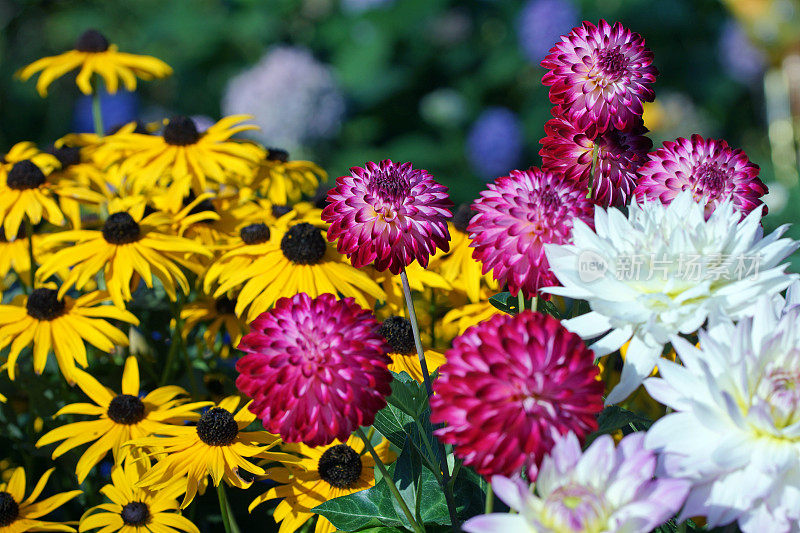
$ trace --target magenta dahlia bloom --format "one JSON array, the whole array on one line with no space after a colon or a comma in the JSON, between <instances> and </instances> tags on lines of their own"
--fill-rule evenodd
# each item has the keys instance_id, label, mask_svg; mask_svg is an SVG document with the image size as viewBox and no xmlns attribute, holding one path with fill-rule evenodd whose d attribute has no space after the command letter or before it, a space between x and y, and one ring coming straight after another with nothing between
<instances>
[{"instance_id":1,"label":"magenta dahlia bloom","mask_svg":"<svg viewBox=\"0 0 800 533\"><path fill-rule=\"evenodd\" d=\"M634 126L642 114L642 102L654 100L654 92L650 85L655 81L658 71L652 64L653 54L645 45L644 40L640 35L625 28L618 22L612 27L603 19L597 26L587 21L563 36L541 63L548 71L541 81L550 87L550 101L561 106L565 114L583 130L604 131L610 127L625 131Z\"/></svg>"},{"instance_id":2,"label":"magenta dahlia bloom","mask_svg":"<svg viewBox=\"0 0 800 533\"><path fill-rule=\"evenodd\" d=\"M594 356L579 337L565 329L556 318L529 311L516 315L497 315L472 327L453 341L453 348L446 353L447 362L439 368L440 375L433 385L435 395L431 398L432 422L447 424L435 432L444 442L456 445L454 453L483 476L499 475L512 476L524 468L533 480L542 457L549 452L558 437L572 431L581 439L597 428L596 416L603 408L603 384L598 378L598 368L593 364Z\"/></svg>"},{"instance_id":3,"label":"magenta dahlia bloom","mask_svg":"<svg viewBox=\"0 0 800 533\"><path fill-rule=\"evenodd\" d=\"M696 134L689 139L679 138L673 142L665 142L662 148L651 154L639 171L641 178L634 192L638 199L657 199L668 205L682 190L692 190L696 200L706 199L706 217L710 215L719 203L731 198L734 206L745 215L762 204L760 198L769 191L766 186L758 177L759 167L750 161L742 150L730 148L725 140L706 139Z\"/></svg>"},{"instance_id":4,"label":"magenta dahlia bloom","mask_svg":"<svg viewBox=\"0 0 800 533\"><path fill-rule=\"evenodd\" d=\"M254 399L249 409L259 417L267 431L278 434L287 442L303 442L310 446L327 445L336 438L344 442L356 428L372 424L375 414L385 406L392 376L388 369L390 348L379 332L380 323L367 311L358 306L352 298L338 300L331 294L323 294L313 299L303 292L290 298L280 298L272 309L262 314L250 324L250 333L244 336L238 348L247 353L235 365L240 375L236 381L237 389Z\"/></svg>"},{"instance_id":5,"label":"magenta dahlia bloom","mask_svg":"<svg viewBox=\"0 0 800 533\"><path fill-rule=\"evenodd\" d=\"M448 252L450 237L446 221L452 215L449 209L453 205L449 198L446 187L436 182L426 170L413 168L410 163L394 163L387 159L379 163L367 162L366 168L352 167L350 176L338 177L336 186L327 195L328 204L322 212L322 219L331 224L326 237L331 241L337 240L338 252L347 254L355 268L373 264L378 271L390 270L394 274L398 274L416 259L423 268L427 266L430 255L434 254L437 247Z\"/></svg>"},{"instance_id":6,"label":"magenta dahlia bloom","mask_svg":"<svg viewBox=\"0 0 800 533\"><path fill-rule=\"evenodd\" d=\"M591 187L593 203L606 207L625 205L631 197L637 181L637 170L646 159L647 153L652 147L652 141L644 135L648 130L639 122L628 131L622 131L612 127L592 138L558 112L561 108L554 108L555 117L545 124L546 137L541 140L542 148L539 152L543 160L542 168L565 174L567 178L580 182L583 188ZM592 167L594 160L596 165L594 172Z\"/></svg>"},{"instance_id":7,"label":"magenta dahlia bloom","mask_svg":"<svg viewBox=\"0 0 800 533\"><path fill-rule=\"evenodd\" d=\"M472 208L476 212L467 228L471 241L470 246L474 248L473 257L483 263L482 274L492 271L494 278L502 284L507 284L511 293L515 295L521 290L526 298L535 296L539 288L560 284L550 270L544 251L544 243L563 244L569 242L574 219L580 219L593 227L592 203L586 198L586 190L577 182L566 178L561 174L532 167L524 171L514 170L508 176L500 177L484 191L480 193L480 198L473 203Z\"/></svg>"}]
</instances>

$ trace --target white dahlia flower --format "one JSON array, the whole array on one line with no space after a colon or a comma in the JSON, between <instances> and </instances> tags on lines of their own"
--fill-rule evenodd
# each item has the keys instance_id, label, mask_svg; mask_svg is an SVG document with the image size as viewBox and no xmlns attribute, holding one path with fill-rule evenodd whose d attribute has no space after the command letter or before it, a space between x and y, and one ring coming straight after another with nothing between
<instances>
[{"instance_id":1,"label":"white dahlia flower","mask_svg":"<svg viewBox=\"0 0 800 533\"><path fill-rule=\"evenodd\" d=\"M752 317L744 318L735 325L726 317L711 317L708 331L699 332L699 349L677 335L672 341L683 366L667 361L658 362L661 377L644 380L645 387L653 398L674 410L651 427L645 441L647 447L661 454L660 473L689 480L692 486L681 518L705 515L711 528L736 522L744 533L800 532L800 366L800 310L796 283L785 304L779 297L762 297Z\"/></svg>"},{"instance_id":2,"label":"white dahlia flower","mask_svg":"<svg viewBox=\"0 0 800 533\"><path fill-rule=\"evenodd\" d=\"M783 226L765 237L761 224L761 209L754 209L744 220L729 201L721 203L706 221L703 206L693 199L691 191L684 191L667 206L657 202L631 203L627 217L618 209L595 208L594 230L580 220L575 220L572 233L573 243L568 245L544 245L551 269L563 286L548 288L545 292L588 301L592 312L563 322L565 326L585 339L600 338L590 346L597 357L612 353L630 340L619 384L606 397L606 404L618 403L630 395L653 370L671 337L677 333L690 334L698 330L713 312L735 319L746 316L759 296L775 294L784 289L798 276L784 273L786 264L780 264L800 243L781 236L788 227Z\"/></svg>"}]
</instances>

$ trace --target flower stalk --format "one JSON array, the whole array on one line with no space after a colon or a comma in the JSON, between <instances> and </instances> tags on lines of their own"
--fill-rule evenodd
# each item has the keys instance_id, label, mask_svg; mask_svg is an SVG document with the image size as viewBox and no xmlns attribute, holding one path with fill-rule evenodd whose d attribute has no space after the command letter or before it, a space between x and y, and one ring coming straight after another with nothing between
<instances>
[{"instance_id":1,"label":"flower stalk","mask_svg":"<svg viewBox=\"0 0 800 533\"><path fill-rule=\"evenodd\" d=\"M217 491L220 509L223 523L226 533L241 533L237 523L231 510L224 487L224 483L220 482L217 486Z\"/></svg>"}]
</instances>

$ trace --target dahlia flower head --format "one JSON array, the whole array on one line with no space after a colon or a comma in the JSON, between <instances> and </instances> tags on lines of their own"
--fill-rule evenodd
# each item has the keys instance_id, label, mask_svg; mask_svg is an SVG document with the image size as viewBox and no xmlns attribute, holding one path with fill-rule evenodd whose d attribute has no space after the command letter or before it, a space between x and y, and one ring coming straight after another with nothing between
<instances>
[{"instance_id":1,"label":"dahlia flower head","mask_svg":"<svg viewBox=\"0 0 800 533\"><path fill-rule=\"evenodd\" d=\"M706 139L696 134L689 139L679 138L672 142L664 142L663 147L650 155L639 171L641 178L634 192L638 199L657 199L668 205L681 191L691 190L696 200L706 203L706 217L710 214L719 203L727 199L732 199L734 207L744 215L763 205L761 197L768 192L766 185L758 178L759 167L750 161L742 150L730 148L725 140Z\"/></svg>"},{"instance_id":2,"label":"dahlia flower head","mask_svg":"<svg viewBox=\"0 0 800 533\"><path fill-rule=\"evenodd\" d=\"M708 329L699 331L699 348L676 335L672 341L683 366L667 361L659 363L659 378L646 379L645 386L650 395L674 411L655 423L648 432L645 444L661 456L660 470L666 475L683 478L691 482L691 490L679 520L698 515L707 517L709 529L736 522L744 533L799 531L800 525L800 327L799 284L795 283L790 290L789 299L784 303L780 297L762 296L752 317L744 318L735 325L727 316L716 316L709 320Z\"/></svg>"},{"instance_id":3,"label":"dahlia flower head","mask_svg":"<svg viewBox=\"0 0 800 533\"><path fill-rule=\"evenodd\" d=\"M643 112L642 103L654 100L655 94L651 86L659 71L652 65L653 55L640 35L625 28L618 22L612 26L604 20L600 20L597 26L588 21L563 36L541 63L542 67L549 70L542 78L543 85L550 86L549 95L551 102L561 107L565 115L583 130L602 132L611 127L621 130L628 130L637 123Z\"/></svg>"},{"instance_id":4,"label":"dahlia flower head","mask_svg":"<svg viewBox=\"0 0 800 533\"><path fill-rule=\"evenodd\" d=\"M683 191L668 206L657 202L631 203L627 217L617 209L595 208L594 229L581 221L574 223L571 245L546 245L546 252L552 271L563 286L545 289L550 293L588 301L591 312L563 322L565 326L585 339L601 337L590 346L597 358L612 353L630 340L619 384L606 397L607 405L620 402L636 389L655 367L666 345L675 334L695 333L712 313L719 313L738 319L751 313L758 296L775 294L786 288L798 276L784 273L787 264L781 264L800 243L780 236L788 229L784 225L765 237L760 225L761 211L756 209L743 219L731 201L721 202L707 220L704 205L695 201L691 191Z\"/></svg>"},{"instance_id":5,"label":"dahlia flower head","mask_svg":"<svg viewBox=\"0 0 800 533\"><path fill-rule=\"evenodd\" d=\"M558 284L557 280L550 271L543 247L548 243L570 243L573 224L576 220L582 220L588 224L592 223L592 204L586 197L586 192L576 181L565 178L562 174L532 167L525 171L515 170L507 176L496 178L472 205L475 214L467 227L473 250L473 257L482 263L482 274L492 271L493 276L501 285L506 284L514 296L521 290L526 298L536 296L540 288Z\"/></svg>"},{"instance_id":6,"label":"dahlia flower head","mask_svg":"<svg viewBox=\"0 0 800 533\"><path fill-rule=\"evenodd\" d=\"M454 453L483 476L501 475L514 476L524 469L531 480L535 479L539 463L560 436L573 431L580 440L597 428L596 416L602 409L603 386L592 353L578 336L567 331L555 318L528 310L514 316L498 314L468 329L453 341L452 349L446 353L446 363L439 368L439 378L432 384L435 394L431 399L431 422L447 425L434 433L444 442L455 445Z\"/></svg>"},{"instance_id":7,"label":"dahlia flower head","mask_svg":"<svg viewBox=\"0 0 800 533\"><path fill-rule=\"evenodd\" d=\"M523 480L496 476L492 478L492 490L517 514L499 513L480 515L469 520L463 526L464 531L471 533L495 533L499 531L540 533L547 532L581 533L586 532L639 532L650 531L665 522L681 508L689 489L689 483L684 480L665 478L654 478L657 462L656 455L644 447L645 433L637 432L624 437L615 449L613 438L607 435L600 436L582 453L578 438L572 432L559 438L552 450L544 459L535 484L536 495Z\"/></svg>"},{"instance_id":8,"label":"dahlia flower head","mask_svg":"<svg viewBox=\"0 0 800 533\"><path fill-rule=\"evenodd\" d=\"M446 187L436 182L426 170L413 168L411 163L395 163L387 159L378 163L368 162L364 168L352 167L350 176L338 177L336 186L327 195L328 204L322 211L321 218L331 224L326 235L329 241L337 241L337 251L347 255L356 268L372 264L379 271L390 270L395 276L416 259L422 267L427 267L430 256L438 249L448 252L450 236L446 220L453 215L449 208L453 206Z\"/></svg>"},{"instance_id":9,"label":"dahlia flower head","mask_svg":"<svg viewBox=\"0 0 800 533\"><path fill-rule=\"evenodd\" d=\"M553 111L554 117L545 124L546 137L541 140L542 148L539 153L542 157L544 169L562 173L568 178L580 182L582 188L591 188L593 203L604 206L624 206L632 196L638 179L637 169L646 161L648 152L652 147L652 141L645 135L648 131L640 121L627 131L622 131L612 127L592 138L575 124L560 113L560 108L556 107Z\"/></svg>"},{"instance_id":10,"label":"dahlia flower head","mask_svg":"<svg viewBox=\"0 0 800 533\"><path fill-rule=\"evenodd\" d=\"M313 299L303 292L290 298L280 298L271 310L263 313L250 324L250 333L244 336L238 348L247 353L235 364L239 375L235 383L239 390L253 399L248 409L259 417L267 431L278 434L287 442L302 442L312 447L329 444L336 439L345 441L356 428L372 424L375 414L385 406L392 376L387 367L389 346L379 332L380 325L370 312L357 305L352 297L338 301L333 294L323 294Z\"/></svg>"}]
</instances>

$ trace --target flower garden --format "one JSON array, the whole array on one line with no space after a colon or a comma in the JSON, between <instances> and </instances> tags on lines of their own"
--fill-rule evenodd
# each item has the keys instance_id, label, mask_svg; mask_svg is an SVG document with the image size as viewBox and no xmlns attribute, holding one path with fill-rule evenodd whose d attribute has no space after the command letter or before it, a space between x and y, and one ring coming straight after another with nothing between
<instances>
[{"instance_id":1,"label":"flower garden","mask_svg":"<svg viewBox=\"0 0 800 533\"><path fill-rule=\"evenodd\" d=\"M66 79L91 101L92 132L67 132L46 147L20 138L4 149L0 165L0 371L3 438L16 449L0 452L0 533L44 531L114 533L391 532L790 532L800 530L800 278L788 268L800 243L770 221L759 167L740 147L689 130L654 147L643 114L657 97L658 58L635 28L602 19L577 25L550 44L540 63L553 117L542 124L541 165L511 169L494 176L471 202L456 204L449 188L420 164L395 158L354 159L347 174L328 177L324 161L295 160L287 150L257 142L253 115L233 113L206 124L186 114L106 126L101 96L160 82L174 73L166 61L117 46L108 34L91 28L75 36L74 46L21 67L15 77L45 99Z\"/></svg>"}]
</instances>

